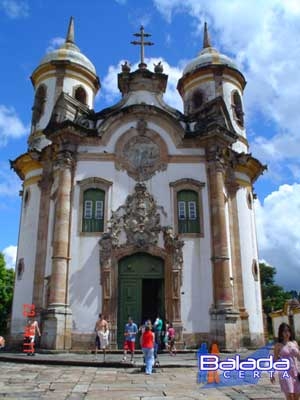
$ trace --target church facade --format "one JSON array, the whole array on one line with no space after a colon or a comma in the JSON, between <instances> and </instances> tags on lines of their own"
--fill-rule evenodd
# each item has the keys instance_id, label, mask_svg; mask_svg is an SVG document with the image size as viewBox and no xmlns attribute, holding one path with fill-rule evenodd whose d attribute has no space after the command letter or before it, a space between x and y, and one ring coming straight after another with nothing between
<instances>
[{"instance_id":1,"label":"church facade","mask_svg":"<svg viewBox=\"0 0 300 400\"><path fill-rule=\"evenodd\" d=\"M19 340L24 323L23 304L34 304L42 329L42 347L52 349L89 348L93 342L95 321L100 311L109 320L111 347L122 347L124 325L129 314L139 325L147 318L153 319L159 314L174 325L179 345L196 346L202 341L217 341L222 349L235 350L241 347L263 344L263 323L253 200L253 184L265 167L250 154L244 124L243 91L247 81L230 58L213 48L205 25L203 48L197 57L187 64L178 83L178 90L182 98L184 111L180 112L165 103L163 98L168 78L159 62L151 72L143 58L146 34L140 29L141 62L134 72L126 61L116 79L122 96L118 103L100 111L94 111L94 99L101 85L94 66L75 44L73 18L71 20L65 42L61 47L45 56L31 77L35 93L28 151L10 163L23 182L22 203L11 328L11 340Z\"/></svg>"}]
</instances>

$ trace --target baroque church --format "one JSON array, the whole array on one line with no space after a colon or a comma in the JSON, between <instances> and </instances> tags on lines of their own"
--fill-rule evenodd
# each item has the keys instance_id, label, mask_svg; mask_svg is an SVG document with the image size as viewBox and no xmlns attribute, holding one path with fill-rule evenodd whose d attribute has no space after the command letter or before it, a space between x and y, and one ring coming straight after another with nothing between
<instances>
[{"instance_id":1,"label":"baroque church","mask_svg":"<svg viewBox=\"0 0 300 400\"><path fill-rule=\"evenodd\" d=\"M78 49L74 39L74 22L71 18L64 45L45 55L31 76L34 92L31 131L28 140L28 150L10 163L22 182L22 200L11 330L11 341L21 341L24 324L23 304L33 304L42 329L41 347L59 350L90 348L94 340L94 327L98 314L102 313L109 322L111 348L122 348L124 324L130 314L138 324L159 314L175 326L178 346L198 346L202 341L217 342L222 350L236 350L245 346L260 346L264 340L261 296L253 198L253 184L266 168L249 152L244 122L243 93L247 81L232 60L212 47L205 24L202 52L185 66L177 87L183 103L183 113L166 104L163 96L169 81L160 62L151 70L143 58L148 35L141 26L134 43L140 46L141 59L136 71L125 61L115 79L121 94L121 100L110 107L99 111L94 110L94 100L101 86L94 64Z\"/></svg>"}]
</instances>

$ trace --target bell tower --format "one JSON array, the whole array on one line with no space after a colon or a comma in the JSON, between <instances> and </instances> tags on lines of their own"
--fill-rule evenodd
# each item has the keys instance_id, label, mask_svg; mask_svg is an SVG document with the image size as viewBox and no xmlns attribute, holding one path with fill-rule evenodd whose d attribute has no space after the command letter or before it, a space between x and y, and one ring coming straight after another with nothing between
<instances>
[{"instance_id":1,"label":"bell tower","mask_svg":"<svg viewBox=\"0 0 300 400\"><path fill-rule=\"evenodd\" d=\"M35 91L34 102L32 110L32 117L31 134L28 140L30 150L34 148L40 150L49 143L42 132L47 126L55 104L59 96L62 92L66 93L80 103L82 107L93 109L95 96L100 88L100 82L93 64L80 50L75 43L74 24L74 20L71 16L65 41L61 47L45 55L36 69L32 73L31 80Z\"/></svg>"},{"instance_id":2,"label":"bell tower","mask_svg":"<svg viewBox=\"0 0 300 400\"><path fill-rule=\"evenodd\" d=\"M184 106L184 113L188 116L192 118L202 109L205 104L219 97L221 97L226 105L234 131L238 135L239 139L237 143L233 146L239 152L246 152L248 147L246 136L244 120L243 93L246 84L246 80L233 61L227 56L221 53L212 46L208 30L207 24L205 22L203 38L203 48L197 57L190 61L186 66L183 72L183 75L178 82L177 88L182 98Z\"/></svg>"}]
</instances>

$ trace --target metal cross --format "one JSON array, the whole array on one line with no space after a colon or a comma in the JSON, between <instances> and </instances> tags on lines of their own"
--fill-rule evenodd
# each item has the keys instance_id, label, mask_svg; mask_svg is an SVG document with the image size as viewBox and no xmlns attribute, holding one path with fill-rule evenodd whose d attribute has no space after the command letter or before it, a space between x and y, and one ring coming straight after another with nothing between
<instances>
[{"instance_id":1,"label":"metal cross","mask_svg":"<svg viewBox=\"0 0 300 400\"><path fill-rule=\"evenodd\" d=\"M134 36L139 37L142 39L139 41L132 41L131 44L138 45L140 45L141 58L141 62L139 65L140 68L146 68L147 66L144 62L144 46L146 45L150 46L155 44L154 43L149 41L145 41L144 39L145 37L149 37L152 35L144 32L144 28L142 25L140 28L140 33L137 33L133 34Z\"/></svg>"}]
</instances>

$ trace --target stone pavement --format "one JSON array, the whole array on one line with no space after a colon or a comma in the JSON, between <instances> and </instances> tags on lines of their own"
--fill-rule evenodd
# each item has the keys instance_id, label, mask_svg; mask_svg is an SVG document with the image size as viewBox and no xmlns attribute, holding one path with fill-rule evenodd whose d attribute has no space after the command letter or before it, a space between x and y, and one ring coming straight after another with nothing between
<instances>
[{"instance_id":1,"label":"stone pavement","mask_svg":"<svg viewBox=\"0 0 300 400\"><path fill-rule=\"evenodd\" d=\"M0 399L20 400L24 399L87 400L111 399L148 400L188 400L198 399L221 400L260 400L283 399L284 397L280 391L278 383L271 385L267 373L254 385L211 387L205 389L197 381L197 362L195 353L183 353L171 358L167 353L159 356L161 366L150 377L141 372L142 358L141 354L136 354L136 365L121 364L122 354L108 354L106 364L102 363L102 355L98 355L98 360L94 360L95 356L91 354L60 353L56 354L38 354L34 357L29 357L21 353L0 353Z\"/></svg>"}]
</instances>

